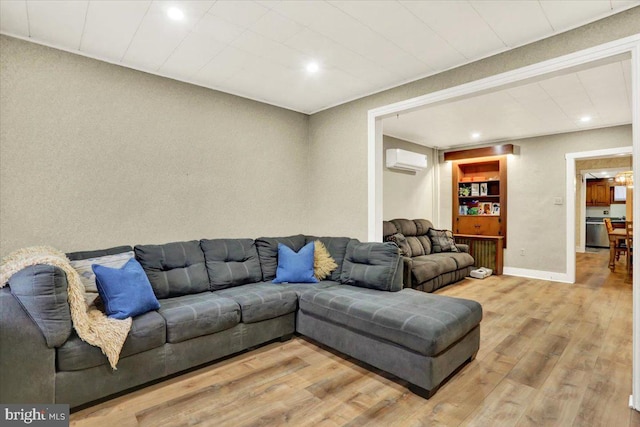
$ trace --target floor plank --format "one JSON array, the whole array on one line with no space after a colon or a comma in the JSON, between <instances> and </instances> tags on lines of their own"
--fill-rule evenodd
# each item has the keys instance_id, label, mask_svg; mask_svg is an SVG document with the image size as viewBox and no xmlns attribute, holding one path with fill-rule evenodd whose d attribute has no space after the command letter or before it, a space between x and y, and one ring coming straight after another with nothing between
<instances>
[{"instance_id":1,"label":"floor plank","mask_svg":"<svg viewBox=\"0 0 640 427\"><path fill-rule=\"evenodd\" d=\"M484 317L481 326L481 347L476 359L468 364L428 401L408 392L407 383L303 337L297 337L284 343L276 342L73 413L71 426L176 426L180 425L217 426L489 426L640 426L640 415L627 407L631 387L632 295L631 285L625 282L625 270L623 261L613 274L607 268L608 252L577 254L577 283L573 285L506 276L492 277L482 280L467 279L438 291L438 294L478 300L483 306Z\"/></svg>"}]
</instances>

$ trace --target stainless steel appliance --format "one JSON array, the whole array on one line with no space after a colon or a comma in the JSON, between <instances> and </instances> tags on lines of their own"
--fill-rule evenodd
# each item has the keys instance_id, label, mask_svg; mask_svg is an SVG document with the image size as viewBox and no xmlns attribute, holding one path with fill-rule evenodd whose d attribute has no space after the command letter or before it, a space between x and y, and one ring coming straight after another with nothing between
<instances>
[{"instance_id":1,"label":"stainless steel appliance","mask_svg":"<svg viewBox=\"0 0 640 427\"><path fill-rule=\"evenodd\" d=\"M594 247L609 248L609 243L608 233L602 218L588 217L586 219L586 247Z\"/></svg>"},{"instance_id":2,"label":"stainless steel appliance","mask_svg":"<svg viewBox=\"0 0 640 427\"><path fill-rule=\"evenodd\" d=\"M602 217L586 217L586 242L585 246L590 247L594 247L609 248L609 242L608 233ZM625 221L625 217L610 217L611 222L614 227L624 227Z\"/></svg>"}]
</instances>

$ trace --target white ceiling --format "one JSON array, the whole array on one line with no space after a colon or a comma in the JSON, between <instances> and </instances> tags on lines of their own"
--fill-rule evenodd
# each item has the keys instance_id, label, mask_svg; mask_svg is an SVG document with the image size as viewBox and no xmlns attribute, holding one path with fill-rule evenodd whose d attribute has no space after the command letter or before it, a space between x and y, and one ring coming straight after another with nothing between
<instances>
[{"instance_id":1,"label":"white ceiling","mask_svg":"<svg viewBox=\"0 0 640 427\"><path fill-rule=\"evenodd\" d=\"M0 32L98 59L243 96L306 113L311 113L556 34L638 5L640 1L603 0L569 1L560 0L480 1L246 1L205 0L193 1L1 0L0 5ZM181 21L169 20L165 11L172 6L180 6L186 17ZM306 73L305 66L314 60L321 66L316 74Z\"/></svg>"},{"instance_id":2,"label":"white ceiling","mask_svg":"<svg viewBox=\"0 0 640 427\"><path fill-rule=\"evenodd\" d=\"M583 130L631 123L631 65L629 59L625 59L516 86L403 114L385 119L382 124L384 134L431 147L445 148ZM580 121L584 117L589 117L590 121ZM474 138L473 133L481 134Z\"/></svg>"}]
</instances>

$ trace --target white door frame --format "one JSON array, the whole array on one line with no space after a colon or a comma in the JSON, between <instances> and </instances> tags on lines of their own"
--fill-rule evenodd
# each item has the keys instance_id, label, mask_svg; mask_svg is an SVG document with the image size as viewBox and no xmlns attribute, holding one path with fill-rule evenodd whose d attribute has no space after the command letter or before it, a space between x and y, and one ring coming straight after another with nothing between
<instances>
[{"instance_id":1,"label":"white door frame","mask_svg":"<svg viewBox=\"0 0 640 427\"><path fill-rule=\"evenodd\" d=\"M565 154L566 164L566 211L567 243L566 247L567 265L567 281L571 283L575 282L576 257L575 232L575 219L577 207L576 204L576 160L582 160L616 156L617 155L633 155L633 146L623 146L609 149L570 153ZM586 184L582 186L581 199L584 203L586 200ZM583 252L585 245L584 227L581 232L581 246ZM584 212L582 212L582 221L584 224L585 217Z\"/></svg>"},{"instance_id":2,"label":"white door frame","mask_svg":"<svg viewBox=\"0 0 640 427\"><path fill-rule=\"evenodd\" d=\"M586 178L581 188L581 193L579 196L580 204L575 206L575 210L580 212L579 218L580 244L576 246L576 252L583 253L586 251L586 226L585 228L586 220ZM630 167L622 168L618 167L616 168L605 167L605 168L580 170L576 170L576 180L578 175L585 176L583 175L592 172L600 172L604 170L617 173L630 170ZM567 186L572 185L569 181L569 177L567 174ZM631 146L627 149L632 150ZM620 147L624 149L628 147ZM617 153L621 155L625 153Z\"/></svg>"},{"instance_id":3,"label":"white door frame","mask_svg":"<svg viewBox=\"0 0 640 427\"><path fill-rule=\"evenodd\" d=\"M382 119L397 114L439 102L448 101L485 90L495 88L613 56L626 53L631 53L632 102L633 172L638 177L640 173L640 33L631 36L521 68L432 93L376 108L368 111L368 241L382 241L382 145ZM640 411L640 281L637 273L633 279L633 381L630 405ZM567 246L571 251L567 250L567 267L566 274L575 278L575 228L568 225L575 222L575 214L568 204L572 203L575 210L575 198L568 197L575 194L575 186L567 186L567 217L570 210L574 216L571 221L567 218ZM634 197L633 206L634 217L640 217L640 197ZM569 162L573 165L571 177L575 180L575 161ZM638 272L638 257L634 257L634 269Z\"/></svg>"}]
</instances>

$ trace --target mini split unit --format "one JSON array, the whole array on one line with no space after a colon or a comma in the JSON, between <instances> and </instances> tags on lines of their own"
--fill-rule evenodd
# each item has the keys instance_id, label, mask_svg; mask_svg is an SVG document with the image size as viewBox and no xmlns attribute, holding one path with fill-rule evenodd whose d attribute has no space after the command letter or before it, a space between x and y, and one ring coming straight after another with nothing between
<instances>
[{"instance_id":1,"label":"mini split unit","mask_svg":"<svg viewBox=\"0 0 640 427\"><path fill-rule=\"evenodd\" d=\"M386 168L397 169L407 171L421 171L427 167L427 157L426 155L399 149L386 149Z\"/></svg>"}]
</instances>

